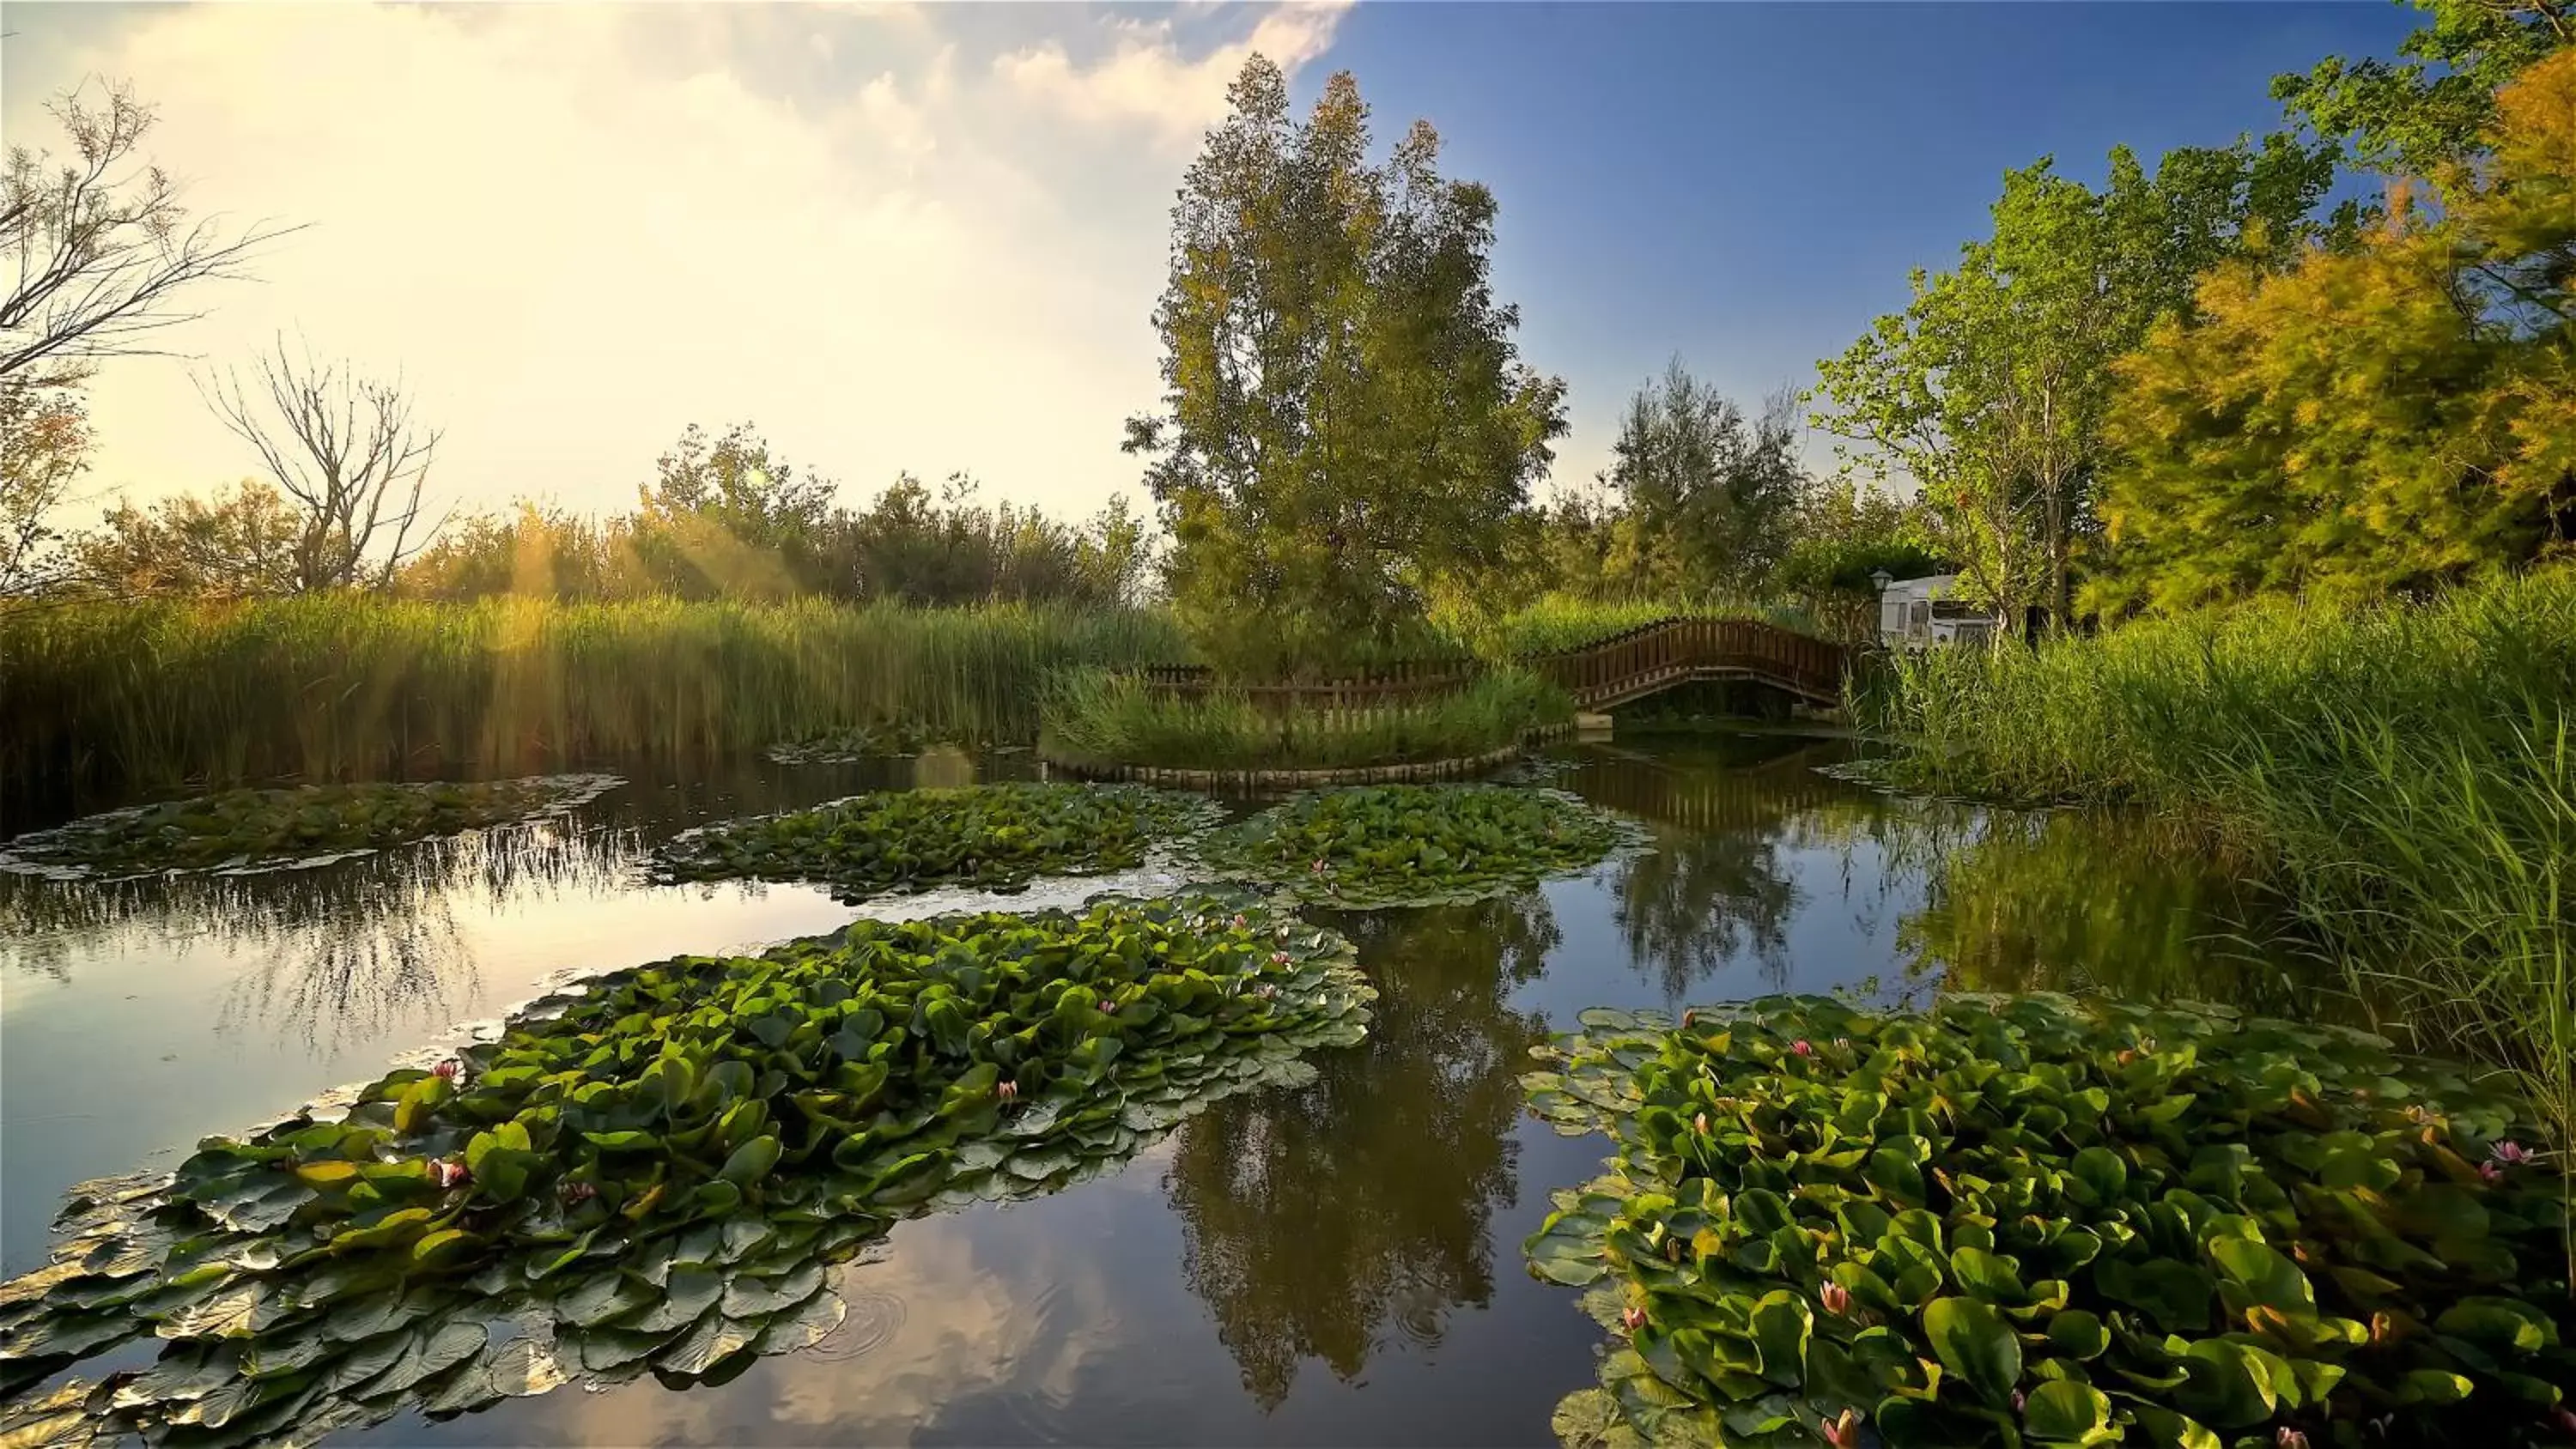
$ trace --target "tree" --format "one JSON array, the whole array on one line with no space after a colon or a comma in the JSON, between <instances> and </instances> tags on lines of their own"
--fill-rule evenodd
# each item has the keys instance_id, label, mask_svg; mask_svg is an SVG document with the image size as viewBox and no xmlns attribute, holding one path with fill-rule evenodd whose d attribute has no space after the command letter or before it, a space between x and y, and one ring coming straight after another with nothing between
<instances>
[{"instance_id":1,"label":"tree","mask_svg":"<svg viewBox=\"0 0 2576 1449\"><path fill-rule=\"evenodd\" d=\"M1659 383L1648 383L1631 398L1604 482L1617 500L1618 517L1606 562L1606 574L1633 590L1658 593L1760 593L1787 543L1787 526L1806 483L1795 453L1797 420L1793 396L1770 398L1758 420L1690 373L1676 356Z\"/></svg>"},{"instance_id":2,"label":"tree","mask_svg":"<svg viewBox=\"0 0 2576 1449\"><path fill-rule=\"evenodd\" d=\"M2201 283L2197 322L2169 318L2118 368L2128 388L2110 426L2124 460L2105 483L2111 549L2087 600L2097 610L2177 609L2270 591L2361 598L2420 591L2565 545L2576 520L2576 292L2576 49L2541 62L2497 94L2484 146L2442 167L2438 209L2419 206L2402 191L2377 230L2352 251L2313 250L2285 273L2234 262Z\"/></svg>"},{"instance_id":3,"label":"tree","mask_svg":"<svg viewBox=\"0 0 2576 1449\"><path fill-rule=\"evenodd\" d=\"M69 387L44 387L18 377L0 377L0 598L24 597L63 582L67 571L59 533L48 522L87 469L92 436L78 393Z\"/></svg>"},{"instance_id":4,"label":"tree","mask_svg":"<svg viewBox=\"0 0 2576 1449\"><path fill-rule=\"evenodd\" d=\"M226 427L255 449L275 486L302 509L291 591L384 587L409 556L434 538L443 520L420 532L423 487L441 434L415 425L412 402L398 379L382 381L358 377L346 363L319 364L309 355L291 356L280 338L273 354L257 361L258 402L234 372L199 381L201 394Z\"/></svg>"},{"instance_id":5,"label":"tree","mask_svg":"<svg viewBox=\"0 0 2576 1449\"><path fill-rule=\"evenodd\" d=\"M2101 193L2055 173L2050 159L2007 175L1989 239L1967 244L1952 272L1913 274L1913 301L1904 313L1883 317L1840 358L1821 362L1819 425L1852 444L1844 463L1887 482L1907 478L1917 486L1973 596L2009 612L2042 603L2061 627L2072 614L2073 560L2092 527L2092 482L2105 461L2102 428L2116 385L2109 366L2159 318L2188 310L2193 272L2223 256L2272 267L2310 238L2353 224L2348 214L2322 224L2309 217L2332 178L2332 154L2275 136L2264 144L2171 152L2151 178L2125 148L2115 149Z\"/></svg>"},{"instance_id":6,"label":"tree","mask_svg":"<svg viewBox=\"0 0 2576 1449\"><path fill-rule=\"evenodd\" d=\"M1382 168L1367 164L1367 110L1350 75L1335 75L1303 124L1291 121L1284 75L1257 55L1232 84L1230 117L1209 134L1174 207L1170 282L1154 318L1164 343L1165 412L1129 421L1127 449L1153 458L1145 478L1175 539L1166 572L1174 603L1213 654L1237 663L1328 660L1361 641L1387 638L1422 614L1427 591L1437 579L1500 567L1516 517L1564 429L1563 384L1522 364L1512 340L1518 310L1493 300L1488 265L1498 207L1486 187L1439 176L1437 133L1417 122Z\"/></svg>"},{"instance_id":7,"label":"tree","mask_svg":"<svg viewBox=\"0 0 2576 1449\"><path fill-rule=\"evenodd\" d=\"M228 241L211 219L189 223L178 183L156 166L127 170L156 116L123 85L110 83L97 103L86 102L78 89L61 94L47 108L71 139L72 155L58 164L51 153L13 144L0 171L0 253L5 253L10 278L0 300L0 377L47 385L77 382L99 357L152 352L152 334L202 314L174 310L175 294L197 281L242 276L259 248L287 232L257 225Z\"/></svg>"},{"instance_id":8,"label":"tree","mask_svg":"<svg viewBox=\"0 0 2576 1449\"><path fill-rule=\"evenodd\" d=\"M222 598L267 597L302 589L304 550L310 517L281 491L259 480L244 480L231 492L204 498L181 495L144 510L123 502L106 515L102 529L72 541L79 577L88 585L117 595Z\"/></svg>"},{"instance_id":9,"label":"tree","mask_svg":"<svg viewBox=\"0 0 2576 1449\"><path fill-rule=\"evenodd\" d=\"M2475 151L2493 124L2495 91L2507 80L2554 51L2576 44L2576 5L2566 0L2413 0L2432 20L2400 43L2400 60L2325 58L2307 74L2276 76L2271 89L2292 119L2367 165L2424 178Z\"/></svg>"}]
</instances>

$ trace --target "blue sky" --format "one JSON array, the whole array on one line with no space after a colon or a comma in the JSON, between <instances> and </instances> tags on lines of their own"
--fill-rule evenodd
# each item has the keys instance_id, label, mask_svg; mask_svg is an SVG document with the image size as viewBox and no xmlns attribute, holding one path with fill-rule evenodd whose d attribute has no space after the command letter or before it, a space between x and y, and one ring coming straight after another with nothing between
<instances>
[{"instance_id":1,"label":"blue sky","mask_svg":"<svg viewBox=\"0 0 2576 1449\"><path fill-rule=\"evenodd\" d=\"M1172 192L1244 55L1256 47L1286 65L1301 99L1338 68L1355 72L1385 141L1419 115L1442 131L1449 172L1489 183L1502 201L1497 290L1522 308L1524 355L1570 382L1573 424L1556 477L1580 481L1604 463L1624 397L1674 353L1750 404L1771 388L1803 385L1876 314L1902 306L1910 266L1942 266L1981 226L2003 171L2053 152L2067 174L2096 179L2108 148L2217 144L2275 124L2268 78L2329 55L2391 52L2416 12L2359 0L2332 4L1384 4L1351 6L150 6L9 4L0 114L11 140L48 140L41 99L92 74L127 78L162 110L149 150L189 181L199 210L312 224L272 252L257 283L202 294L209 315L173 337L186 357L119 360L93 386L102 489L146 495L225 482L251 463L204 414L189 375L241 362L281 331L409 384L447 431L437 483L469 508L524 495L619 508L684 424L753 419L783 451L869 496L898 472L975 472L990 493L1079 514L1135 484L1118 425L1158 392L1151 326Z\"/></svg>"}]
</instances>

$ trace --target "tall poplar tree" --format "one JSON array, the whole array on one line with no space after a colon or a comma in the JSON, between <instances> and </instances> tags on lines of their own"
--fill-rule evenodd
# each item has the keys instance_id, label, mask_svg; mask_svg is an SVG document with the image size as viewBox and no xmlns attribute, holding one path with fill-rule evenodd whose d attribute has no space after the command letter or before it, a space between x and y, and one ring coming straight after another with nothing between
<instances>
[{"instance_id":1,"label":"tall poplar tree","mask_svg":"<svg viewBox=\"0 0 2576 1449\"><path fill-rule=\"evenodd\" d=\"M1540 376L1516 354L1517 309L1493 298L1488 269L1498 205L1484 186L1439 175L1437 133L1417 121L1383 166L1370 164L1367 110L1350 75L1335 74L1303 123L1292 119L1284 74L1255 55L1231 87L1231 115L1209 134L1174 207L1170 281L1154 319L1164 343L1164 411L1129 420L1127 448L1152 459L1145 478L1175 539L1166 570L1173 603L1213 657L1246 668L1320 666L1421 616L1432 583L1501 566L1511 525L1565 428L1562 380Z\"/></svg>"}]
</instances>

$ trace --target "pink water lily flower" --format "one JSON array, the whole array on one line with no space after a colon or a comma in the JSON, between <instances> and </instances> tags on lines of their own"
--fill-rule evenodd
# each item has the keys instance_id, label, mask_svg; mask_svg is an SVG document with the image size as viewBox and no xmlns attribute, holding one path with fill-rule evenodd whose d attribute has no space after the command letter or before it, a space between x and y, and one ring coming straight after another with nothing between
<instances>
[{"instance_id":1,"label":"pink water lily flower","mask_svg":"<svg viewBox=\"0 0 2576 1449\"><path fill-rule=\"evenodd\" d=\"M1279 993L1276 984L1264 983L1259 989L1258 994L1265 999L1275 999Z\"/></svg>"},{"instance_id":2,"label":"pink water lily flower","mask_svg":"<svg viewBox=\"0 0 2576 1449\"><path fill-rule=\"evenodd\" d=\"M1705 1112L1695 1114L1693 1121L1693 1128L1696 1134L1706 1136L1710 1131L1708 1118Z\"/></svg>"},{"instance_id":3,"label":"pink water lily flower","mask_svg":"<svg viewBox=\"0 0 2576 1449\"><path fill-rule=\"evenodd\" d=\"M450 1059L438 1063L433 1069L433 1073L437 1078L453 1083L459 1079L462 1069L461 1061Z\"/></svg>"},{"instance_id":4,"label":"pink water lily flower","mask_svg":"<svg viewBox=\"0 0 2576 1449\"><path fill-rule=\"evenodd\" d=\"M1291 957L1286 952L1274 952L1271 957L1272 964L1283 966L1289 964Z\"/></svg>"},{"instance_id":5,"label":"pink water lily flower","mask_svg":"<svg viewBox=\"0 0 2576 1449\"><path fill-rule=\"evenodd\" d=\"M2279 1449L2309 1449L2309 1439L2301 1430L2285 1425L2278 1430L2275 1442Z\"/></svg>"},{"instance_id":6,"label":"pink water lily flower","mask_svg":"<svg viewBox=\"0 0 2576 1449\"><path fill-rule=\"evenodd\" d=\"M2495 1163L2507 1166L2525 1165L2534 1160L2534 1154L2530 1148L2516 1141L2504 1140L2491 1145L2490 1156Z\"/></svg>"},{"instance_id":7,"label":"pink water lily flower","mask_svg":"<svg viewBox=\"0 0 2576 1449\"><path fill-rule=\"evenodd\" d=\"M1802 1057L1813 1057L1816 1051L1807 1039L1799 1039L1793 1043L1792 1048L1793 1052Z\"/></svg>"},{"instance_id":8,"label":"pink water lily flower","mask_svg":"<svg viewBox=\"0 0 2576 1449\"><path fill-rule=\"evenodd\" d=\"M1239 930L1245 929L1248 924L1247 917L1239 913L1232 917L1232 925L1234 929Z\"/></svg>"},{"instance_id":9,"label":"pink water lily flower","mask_svg":"<svg viewBox=\"0 0 2576 1449\"><path fill-rule=\"evenodd\" d=\"M2012 1404L2016 1413L2023 1412L2026 1408L2026 1396L2023 1391L2015 1390L2012 1396Z\"/></svg>"},{"instance_id":10,"label":"pink water lily flower","mask_svg":"<svg viewBox=\"0 0 2576 1449\"><path fill-rule=\"evenodd\" d=\"M1103 997L1099 1003L1099 1010L1105 1014L1114 1014L1119 1010L1119 1006L1114 1000Z\"/></svg>"},{"instance_id":11,"label":"pink water lily flower","mask_svg":"<svg viewBox=\"0 0 2576 1449\"><path fill-rule=\"evenodd\" d=\"M1310 873L1317 874L1327 873L1329 866L1323 858L1318 858L1310 865Z\"/></svg>"},{"instance_id":12,"label":"pink water lily flower","mask_svg":"<svg viewBox=\"0 0 2576 1449\"><path fill-rule=\"evenodd\" d=\"M2482 1180L2490 1184L2502 1182L2503 1174L2502 1168L2498 1163L2492 1161L2479 1164L2478 1173Z\"/></svg>"},{"instance_id":13,"label":"pink water lily flower","mask_svg":"<svg viewBox=\"0 0 2576 1449\"><path fill-rule=\"evenodd\" d=\"M1644 1326L1647 1320L1647 1315L1643 1307L1631 1306L1623 1310L1621 1320L1625 1329L1632 1333Z\"/></svg>"},{"instance_id":14,"label":"pink water lily flower","mask_svg":"<svg viewBox=\"0 0 2576 1449\"><path fill-rule=\"evenodd\" d=\"M1830 1280L1823 1283L1820 1290L1820 1301L1828 1312L1838 1316L1847 1313L1851 1305L1851 1294L1843 1284Z\"/></svg>"},{"instance_id":15,"label":"pink water lily flower","mask_svg":"<svg viewBox=\"0 0 2576 1449\"><path fill-rule=\"evenodd\" d=\"M576 1205L592 1200L597 1196L597 1189L593 1184L585 1181L572 1181L564 1185L562 1195L567 1204Z\"/></svg>"},{"instance_id":16,"label":"pink water lily flower","mask_svg":"<svg viewBox=\"0 0 2576 1449\"><path fill-rule=\"evenodd\" d=\"M469 1180L470 1174L463 1163L455 1160L441 1159L431 1161L429 1165L430 1176L435 1186L444 1189L463 1184Z\"/></svg>"},{"instance_id":17,"label":"pink water lily flower","mask_svg":"<svg viewBox=\"0 0 2576 1449\"><path fill-rule=\"evenodd\" d=\"M1007 1078L998 1083L996 1090L999 1100L1006 1103L1014 1102L1018 1095L1018 1088L1016 1082Z\"/></svg>"},{"instance_id":18,"label":"pink water lily flower","mask_svg":"<svg viewBox=\"0 0 2576 1449\"><path fill-rule=\"evenodd\" d=\"M1835 1419L1823 1422L1820 1427L1827 1443L1835 1449L1858 1449L1862 1422L1856 1410L1847 1407Z\"/></svg>"},{"instance_id":19,"label":"pink water lily flower","mask_svg":"<svg viewBox=\"0 0 2576 1449\"><path fill-rule=\"evenodd\" d=\"M1685 1009L1681 1018L1681 1024L1685 1029L1694 1025L1696 1018L1696 1009Z\"/></svg>"}]
</instances>

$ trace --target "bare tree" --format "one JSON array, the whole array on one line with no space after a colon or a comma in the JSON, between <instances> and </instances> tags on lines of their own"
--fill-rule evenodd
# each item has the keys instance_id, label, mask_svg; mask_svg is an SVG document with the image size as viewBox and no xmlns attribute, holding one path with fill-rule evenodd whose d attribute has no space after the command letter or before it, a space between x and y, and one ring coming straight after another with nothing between
<instances>
[{"instance_id":1,"label":"bare tree","mask_svg":"<svg viewBox=\"0 0 2576 1449\"><path fill-rule=\"evenodd\" d=\"M270 479L304 511L304 529L295 551L295 588L300 592L345 587L382 588L405 560L434 539L446 517L419 532L423 488L441 433L415 424L400 378L383 382L358 376L344 362L324 364L290 355L282 338L256 365L258 389L246 390L237 372L199 379L200 393L225 426L258 451Z\"/></svg>"},{"instance_id":2,"label":"bare tree","mask_svg":"<svg viewBox=\"0 0 2576 1449\"><path fill-rule=\"evenodd\" d=\"M58 162L50 152L12 145L0 170L0 250L11 273L0 309L0 376L47 386L79 381L98 357L153 354L149 335L203 314L173 310L170 295L193 281L245 275L245 265L259 247L295 229L257 226L227 241L210 218L188 224L179 183L157 166L127 166L157 117L120 82L102 82L103 103L85 104L81 87L61 94L47 106L71 139L73 155Z\"/></svg>"}]
</instances>

